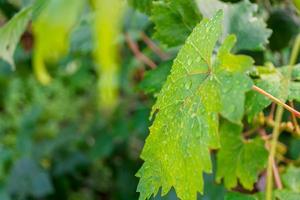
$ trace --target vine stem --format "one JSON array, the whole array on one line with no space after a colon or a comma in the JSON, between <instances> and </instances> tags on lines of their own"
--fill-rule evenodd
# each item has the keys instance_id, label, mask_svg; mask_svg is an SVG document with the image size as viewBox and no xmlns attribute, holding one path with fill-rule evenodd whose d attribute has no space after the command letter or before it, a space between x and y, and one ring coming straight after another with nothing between
<instances>
[{"instance_id":1,"label":"vine stem","mask_svg":"<svg viewBox=\"0 0 300 200\"><path fill-rule=\"evenodd\" d=\"M272 138L269 155L268 161L267 172L267 177L266 194L265 199L268 200L272 200L273 184L273 164L275 161L276 148L278 140L280 133L280 123L281 123L284 110L284 105L280 103L276 111L275 121L275 125L272 134ZM291 56L288 69L288 74L284 77L282 81L282 85L281 94L283 101L286 101L288 94L288 89L294 65L295 65L299 51L300 45L300 33L297 37L293 47Z\"/></svg>"},{"instance_id":2,"label":"vine stem","mask_svg":"<svg viewBox=\"0 0 300 200\"><path fill-rule=\"evenodd\" d=\"M296 110L292 107L288 105L279 99L270 94L262 89L254 85L253 85L252 89L256 91L270 99L277 104L281 106L292 113L294 116L300 118L300 112Z\"/></svg>"}]
</instances>

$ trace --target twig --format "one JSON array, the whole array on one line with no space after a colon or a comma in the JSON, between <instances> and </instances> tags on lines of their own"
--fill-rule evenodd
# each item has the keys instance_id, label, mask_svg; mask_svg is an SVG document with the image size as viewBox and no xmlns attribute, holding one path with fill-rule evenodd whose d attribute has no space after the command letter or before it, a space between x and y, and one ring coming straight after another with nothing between
<instances>
[{"instance_id":1,"label":"twig","mask_svg":"<svg viewBox=\"0 0 300 200\"><path fill-rule=\"evenodd\" d=\"M279 173L278 168L274 160L273 165L273 172L276 185L276 186L278 189L282 189L283 188L281 180Z\"/></svg>"},{"instance_id":2,"label":"twig","mask_svg":"<svg viewBox=\"0 0 300 200\"><path fill-rule=\"evenodd\" d=\"M297 132L300 132L299 123L298 125L297 119L294 113L292 113L291 117L292 115L292 118L293 124L295 128L296 133ZM289 103L292 108L294 108L294 105L292 101L289 102Z\"/></svg>"},{"instance_id":3,"label":"twig","mask_svg":"<svg viewBox=\"0 0 300 200\"><path fill-rule=\"evenodd\" d=\"M283 102L279 99L270 94L262 89L254 85L252 88L254 90L267 97L280 106L281 106L292 113L297 117L300 118L300 112L291 107Z\"/></svg>"},{"instance_id":4,"label":"twig","mask_svg":"<svg viewBox=\"0 0 300 200\"><path fill-rule=\"evenodd\" d=\"M275 161L276 148L278 140L280 133L280 126L283 114L284 108L284 106L287 110L286 104L283 103L279 100L280 101L275 103L279 103L279 105L276 111L275 124L272 135L272 139L271 144L269 156L267 170L267 175L266 196L266 200L272 200L273 186L273 171L272 173L273 164ZM299 53L300 43L300 34L298 34L296 41L294 44L289 64L288 71L287 75L284 77L283 82L283 87L281 92L283 97L283 100L286 100L288 96L287 87L288 89L293 69L297 59ZM295 116L300 117L299 112L295 112ZM290 107L292 111L296 111L294 109Z\"/></svg>"},{"instance_id":5,"label":"twig","mask_svg":"<svg viewBox=\"0 0 300 200\"><path fill-rule=\"evenodd\" d=\"M125 33L125 39L129 47L133 53L136 58L143 63L147 65L152 69L155 69L157 66L153 61L141 52L136 42L130 37L128 33Z\"/></svg>"},{"instance_id":6,"label":"twig","mask_svg":"<svg viewBox=\"0 0 300 200\"><path fill-rule=\"evenodd\" d=\"M167 60L171 57L170 56L161 50L147 35L143 32L141 32L141 36L143 40L149 48L163 60Z\"/></svg>"},{"instance_id":7,"label":"twig","mask_svg":"<svg viewBox=\"0 0 300 200\"><path fill-rule=\"evenodd\" d=\"M271 106L271 108L270 113L268 118L272 120L273 120L276 107L276 104L273 102Z\"/></svg>"},{"instance_id":8,"label":"twig","mask_svg":"<svg viewBox=\"0 0 300 200\"><path fill-rule=\"evenodd\" d=\"M268 135L265 130L265 129L260 128L259 130L258 128L258 132L262 139L266 142L269 140L270 140L271 136L270 138L271 135ZM269 149L268 145L266 145L266 149Z\"/></svg>"},{"instance_id":9,"label":"twig","mask_svg":"<svg viewBox=\"0 0 300 200\"><path fill-rule=\"evenodd\" d=\"M278 189L282 189L283 188L281 180L277 166L274 160L273 165L273 170L276 186ZM270 146L269 148L269 144L268 142L270 138L270 134L269 136L264 129L260 129L258 130L260 137L261 135L261 137L265 142L265 147L269 152Z\"/></svg>"},{"instance_id":10,"label":"twig","mask_svg":"<svg viewBox=\"0 0 300 200\"><path fill-rule=\"evenodd\" d=\"M250 136L258 130L258 128L255 128L248 130L243 133L243 136L246 138Z\"/></svg>"}]
</instances>

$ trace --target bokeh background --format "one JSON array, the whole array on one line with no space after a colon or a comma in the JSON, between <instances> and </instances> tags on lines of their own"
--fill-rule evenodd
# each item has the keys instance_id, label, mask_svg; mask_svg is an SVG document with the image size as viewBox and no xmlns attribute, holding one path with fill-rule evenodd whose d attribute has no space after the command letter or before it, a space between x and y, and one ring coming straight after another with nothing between
<instances>
[{"instance_id":1,"label":"bokeh background","mask_svg":"<svg viewBox=\"0 0 300 200\"><path fill-rule=\"evenodd\" d=\"M36 0L0 0L0 20L1 28L0 41L8 40L3 35L3 27L19 12L33 5L32 15L20 35L20 39L13 54L14 66L6 59L0 60L0 200L26 199L101 200L130 200L139 199L135 189L139 180L134 176L142 163L139 156L148 132L150 110L155 100L155 95L160 89L170 69L178 48L166 48L151 37L154 27L149 17L130 7L125 1L113 0L99 0L83 1L76 7L76 0ZM272 1L278 6L270 7L267 24L274 32L270 39L270 51L284 52L299 29L299 18L295 18L283 1ZM205 177L205 196L200 199L223 199L224 188L215 184L212 175ZM267 52L257 51L255 52L244 52L254 57L258 65L264 63L272 55ZM299 142L295 140L290 149L292 156L299 157ZM271 59L276 63L284 62L284 57L277 58L275 53ZM172 191L165 199L177 199ZM75 4L77 11L71 12L69 6ZM17 34L18 30L14 28L7 35ZM146 73L155 67L155 72ZM0 44L1 54L5 51Z\"/></svg>"}]
</instances>

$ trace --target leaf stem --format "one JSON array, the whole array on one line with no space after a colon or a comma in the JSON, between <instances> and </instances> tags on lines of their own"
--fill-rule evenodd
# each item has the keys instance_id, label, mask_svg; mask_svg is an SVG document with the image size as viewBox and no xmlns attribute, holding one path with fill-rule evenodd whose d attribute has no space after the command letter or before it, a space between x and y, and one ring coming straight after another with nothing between
<instances>
[{"instance_id":1,"label":"leaf stem","mask_svg":"<svg viewBox=\"0 0 300 200\"><path fill-rule=\"evenodd\" d=\"M281 106L292 113L294 116L300 118L300 112L296 110L292 107L288 105L279 99L270 94L262 89L254 85L253 85L252 89L256 91L270 99L277 104Z\"/></svg>"},{"instance_id":2,"label":"leaf stem","mask_svg":"<svg viewBox=\"0 0 300 200\"><path fill-rule=\"evenodd\" d=\"M283 104L279 104L279 105L276 111L275 121L275 125L273 130L272 137L271 145L269 155L267 170L267 180L266 191L266 195L265 199L268 200L272 200L273 184L273 164L275 161L276 148L278 140L280 133L280 125L281 123L284 110ZM298 52L299 54L300 42L300 33L297 37L293 47L291 56L288 69L288 74L284 77L282 81L282 85L281 94L283 101L287 101L286 100L288 96L287 88L289 87L291 76L293 69L294 66L297 60Z\"/></svg>"},{"instance_id":3,"label":"leaf stem","mask_svg":"<svg viewBox=\"0 0 300 200\"><path fill-rule=\"evenodd\" d=\"M275 180L276 186L278 189L282 189L283 188L281 179L280 177L278 168L276 163L274 160L273 165L274 178Z\"/></svg>"}]
</instances>

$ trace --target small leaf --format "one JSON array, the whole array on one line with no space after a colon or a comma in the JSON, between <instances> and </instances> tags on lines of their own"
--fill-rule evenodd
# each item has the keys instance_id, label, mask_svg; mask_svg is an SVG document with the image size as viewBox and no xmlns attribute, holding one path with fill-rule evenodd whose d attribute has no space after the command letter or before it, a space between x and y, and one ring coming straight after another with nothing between
<instances>
[{"instance_id":1,"label":"small leaf","mask_svg":"<svg viewBox=\"0 0 300 200\"><path fill-rule=\"evenodd\" d=\"M15 64L13 60L13 56L17 45L19 41L21 36L25 30L29 21L31 17L32 9L31 7L27 7L22 10L18 13L8 22L2 27L0 29L0 58L4 59L7 62L11 65L14 70L15 68Z\"/></svg>"},{"instance_id":2,"label":"small leaf","mask_svg":"<svg viewBox=\"0 0 300 200\"><path fill-rule=\"evenodd\" d=\"M265 168L267 161L268 153L264 146L264 142L259 138L247 141L243 141L241 133L242 131L242 127L228 122L223 122L220 127L221 141L221 148L217 155L217 176L216 178L219 183L224 178L224 183L226 188L231 189L237 186L239 180L243 187L249 190L253 190L253 185L257 180L258 174Z\"/></svg>"},{"instance_id":3,"label":"small leaf","mask_svg":"<svg viewBox=\"0 0 300 200\"><path fill-rule=\"evenodd\" d=\"M155 31L154 37L160 41L168 47L172 47L182 45L193 29L200 21L202 17L199 12L194 1L192 0L164 0L162 1L154 1L152 10L151 14L151 18L155 26L156 33Z\"/></svg>"},{"instance_id":4,"label":"small leaf","mask_svg":"<svg viewBox=\"0 0 300 200\"><path fill-rule=\"evenodd\" d=\"M234 4L224 3L218 0L197 0L201 12L204 16L208 17L212 16L218 9L222 9L225 15L224 22L225 26L224 27L225 34L235 34L237 37L237 44L234 49L235 51L246 50L260 50L264 49L266 44L268 43L268 39L271 35L272 31L266 28L266 25L264 21L256 16L258 8L256 4L251 4L248 0L244 0L238 3Z\"/></svg>"},{"instance_id":5,"label":"small leaf","mask_svg":"<svg viewBox=\"0 0 300 200\"><path fill-rule=\"evenodd\" d=\"M239 124L244 114L245 93L250 90L253 84L250 78L244 73L246 68L250 66L251 62L248 57L239 56L235 56L229 53L236 41L234 37L228 37L224 42L223 46L219 49L219 60L222 61L222 65L226 66L230 66L229 71L232 69L236 69L238 70L235 74L229 73L225 73L221 76L219 78L222 83L221 92L221 97L223 106L222 107L221 114L226 118L231 121ZM234 96L236 98L231 98Z\"/></svg>"}]
</instances>

